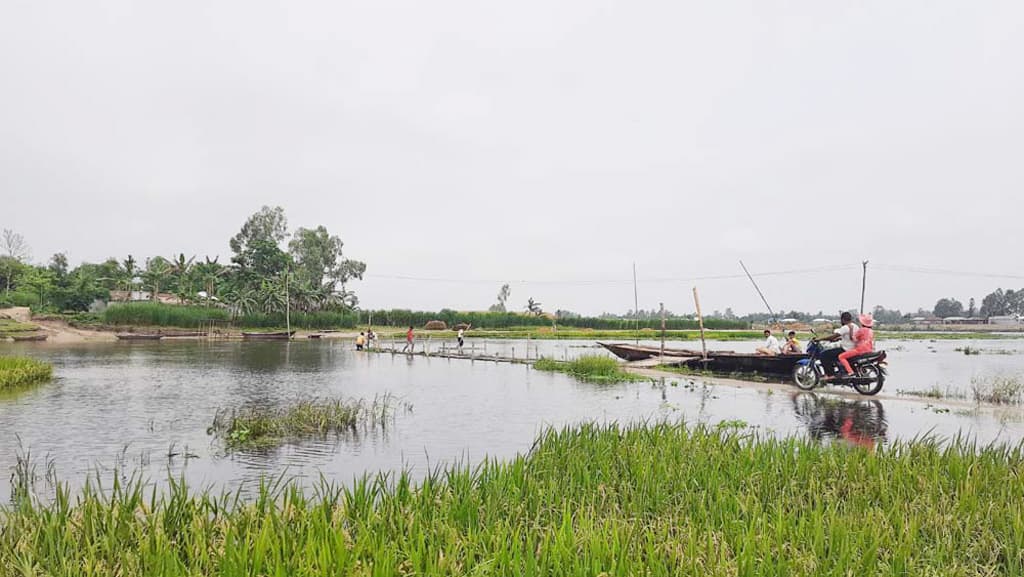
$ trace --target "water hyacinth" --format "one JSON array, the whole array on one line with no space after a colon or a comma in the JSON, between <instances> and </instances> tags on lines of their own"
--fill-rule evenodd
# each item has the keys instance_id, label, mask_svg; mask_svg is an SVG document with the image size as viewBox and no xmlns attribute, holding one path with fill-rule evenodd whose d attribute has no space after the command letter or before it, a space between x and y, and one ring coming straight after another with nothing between
<instances>
[{"instance_id":1,"label":"water hyacinth","mask_svg":"<svg viewBox=\"0 0 1024 577\"><path fill-rule=\"evenodd\" d=\"M671 423L642 426L585 425L542 433L529 454L508 461L435 469L417 482L409 475L367 477L343 487L323 480L307 491L292 483L265 482L251 501L234 494L201 493L175 482L166 491L150 490L138 478L100 488L95 482L76 496L64 489L44 504L22 493L0 515L0 575L218 575L222 576L417 575L655 575L1012 575L1024 572L1024 485L1018 481L1024 466L1022 447L978 447L959 441L943 444L926 440L867 450L800 439L757 439L739 429L692 429Z\"/></svg>"}]
</instances>

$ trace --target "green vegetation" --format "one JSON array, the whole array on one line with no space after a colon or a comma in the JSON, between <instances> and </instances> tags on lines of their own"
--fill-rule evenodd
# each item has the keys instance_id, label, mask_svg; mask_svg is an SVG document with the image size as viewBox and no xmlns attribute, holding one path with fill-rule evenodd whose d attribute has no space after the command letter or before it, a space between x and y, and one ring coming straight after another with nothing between
<instances>
[{"instance_id":1,"label":"green vegetation","mask_svg":"<svg viewBox=\"0 0 1024 577\"><path fill-rule=\"evenodd\" d=\"M971 384L974 401L1003 405L1024 403L1024 382L1017 375L997 375L989 377L973 377Z\"/></svg>"},{"instance_id":2,"label":"green vegetation","mask_svg":"<svg viewBox=\"0 0 1024 577\"><path fill-rule=\"evenodd\" d=\"M388 394L376 398L369 404L362 400L304 400L279 408L252 408L240 410L218 410L208 433L223 439L231 448L274 445L291 440L336 433L355 432L361 427L374 429L386 427L394 412L395 399Z\"/></svg>"},{"instance_id":3,"label":"green vegetation","mask_svg":"<svg viewBox=\"0 0 1024 577\"><path fill-rule=\"evenodd\" d=\"M13 389L38 384L49 380L52 376L52 367L49 363L25 357L0 357L0 390Z\"/></svg>"},{"instance_id":4,"label":"green vegetation","mask_svg":"<svg viewBox=\"0 0 1024 577\"><path fill-rule=\"evenodd\" d=\"M1024 572L1024 485L1018 481L1024 458L1020 447L978 447L957 441L946 445L925 441L868 450L801 439L755 439L749 431L728 427L710 429L663 424L641 427L587 425L542 434L529 454L509 461L431 470L418 485L409 474L362 479L344 488L321 481L311 492L289 483L263 483L251 501L236 495L194 491L176 481L164 492L151 490L137 478L101 487L93 480L77 495L59 483L56 498L43 504L24 488L16 490L12 505L0 511L0 566L7 575L149 575L288 576L351 575L581 575L1018 575Z\"/></svg>"},{"instance_id":5,"label":"green vegetation","mask_svg":"<svg viewBox=\"0 0 1024 577\"><path fill-rule=\"evenodd\" d=\"M232 318L226 309L198 306L170 305L151 302L138 302L134 303L113 304L103 313L102 320L105 324L115 326L162 326L184 328L197 328L213 320L222 323L232 322L234 326L241 328L284 328L286 323L285 315L281 313L251 313ZM354 313L342 311L321 311L313 313L293 312L290 319L292 328L318 329L355 328L357 318Z\"/></svg>"},{"instance_id":6,"label":"green vegetation","mask_svg":"<svg viewBox=\"0 0 1024 577\"><path fill-rule=\"evenodd\" d=\"M966 393L950 386L942 387L936 384L927 389L921 390L897 390L897 395L936 399L966 399Z\"/></svg>"},{"instance_id":7,"label":"green vegetation","mask_svg":"<svg viewBox=\"0 0 1024 577\"><path fill-rule=\"evenodd\" d=\"M29 323L23 323L4 317L0 317L0 338L35 332L39 328L35 324Z\"/></svg>"},{"instance_id":8,"label":"green vegetation","mask_svg":"<svg viewBox=\"0 0 1024 577\"><path fill-rule=\"evenodd\" d=\"M600 355L584 355L574 360L566 362L546 358L542 358L535 362L533 366L537 370L562 372L567 373L581 380L593 382L619 382L642 381L650 379L623 370L619 362L615 359Z\"/></svg>"}]
</instances>

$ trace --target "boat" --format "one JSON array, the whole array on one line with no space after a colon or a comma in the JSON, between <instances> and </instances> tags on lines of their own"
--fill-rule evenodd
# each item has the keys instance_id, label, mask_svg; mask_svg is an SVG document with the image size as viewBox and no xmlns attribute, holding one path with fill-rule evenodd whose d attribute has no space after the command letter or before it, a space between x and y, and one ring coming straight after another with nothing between
<instances>
[{"instance_id":1,"label":"boat","mask_svg":"<svg viewBox=\"0 0 1024 577\"><path fill-rule=\"evenodd\" d=\"M48 339L48 335L44 333L37 333L39 334L16 335L11 335L11 338L16 342L31 342L44 341Z\"/></svg>"},{"instance_id":2,"label":"boat","mask_svg":"<svg viewBox=\"0 0 1024 577\"><path fill-rule=\"evenodd\" d=\"M242 332L243 339L250 340L289 340L293 334L294 335L295 331L280 331L278 332Z\"/></svg>"},{"instance_id":3,"label":"boat","mask_svg":"<svg viewBox=\"0 0 1024 577\"><path fill-rule=\"evenodd\" d=\"M118 340L159 340L165 337L161 334L151 334L129 333L122 333L114 335L114 336L118 337Z\"/></svg>"},{"instance_id":4,"label":"boat","mask_svg":"<svg viewBox=\"0 0 1024 577\"><path fill-rule=\"evenodd\" d=\"M706 359L699 357L686 359L679 362L671 362L665 363L679 366L683 366L697 370L704 370L719 374L746 374L787 378L791 376L798 361L809 358L807 354L783 354L771 356L752 353L740 353L732 351L709 351Z\"/></svg>"},{"instance_id":5,"label":"boat","mask_svg":"<svg viewBox=\"0 0 1024 577\"><path fill-rule=\"evenodd\" d=\"M741 353L733 351L708 351L705 357L703 351L666 348L664 352L664 365L681 366L696 370L705 370L721 374L751 374L786 377L790 376L798 360L809 358L807 354L787 354L771 356L752 353ZM660 347L656 347L611 343L597 343L625 361L637 361L662 356Z\"/></svg>"},{"instance_id":6,"label":"boat","mask_svg":"<svg viewBox=\"0 0 1024 577\"><path fill-rule=\"evenodd\" d=\"M622 359L628 361L633 361L644 360L649 358L662 356L662 351L660 347L654 347L615 343L606 343L598 342L598 344ZM664 348L664 357L700 357L703 353L699 351L682 349Z\"/></svg>"},{"instance_id":7,"label":"boat","mask_svg":"<svg viewBox=\"0 0 1024 577\"><path fill-rule=\"evenodd\" d=\"M323 334L316 333L307 335L308 340L309 339L318 339L322 338Z\"/></svg>"}]
</instances>

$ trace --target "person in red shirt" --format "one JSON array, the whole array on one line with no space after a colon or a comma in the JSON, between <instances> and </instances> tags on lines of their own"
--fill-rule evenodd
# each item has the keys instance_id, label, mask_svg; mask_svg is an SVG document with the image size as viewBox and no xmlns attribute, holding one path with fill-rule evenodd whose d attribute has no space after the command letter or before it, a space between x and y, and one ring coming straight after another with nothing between
<instances>
[{"instance_id":1,"label":"person in red shirt","mask_svg":"<svg viewBox=\"0 0 1024 577\"><path fill-rule=\"evenodd\" d=\"M413 326L409 326L408 330L406 334L406 343L401 352L407 352L412 353L414 349L414 331Z\"/></svg>"},{"instance_id":2,"label":"person in red shirt","mask_svg":"<svg viewBox=\"0 0 1024 577\"><path fill-rule=\"evenodd\" d=\"M854 337L856 347L839 355L838 360L848 375L854 374L848 359L874 351L873 327L873 317L869 314L864 314L859 317L861 328L857 330Z\"/></svg>"}]
</instances>

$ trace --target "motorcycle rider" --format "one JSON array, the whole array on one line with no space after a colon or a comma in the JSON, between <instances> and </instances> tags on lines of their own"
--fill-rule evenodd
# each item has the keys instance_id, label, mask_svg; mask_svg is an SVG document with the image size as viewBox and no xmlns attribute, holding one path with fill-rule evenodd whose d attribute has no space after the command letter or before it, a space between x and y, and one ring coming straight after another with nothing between
<instances>
[{"instance_id":1,"label":"motorcycle rider","mask_svg":"<svg viewBox=\"0 0 1024 577\"><path fill-rule=\"evenodd\" d=\"M833 334L826 337L818 338L817 341L834 342L839 341L839 346L834 346L824 350L818 356L825 373L825 380L831 380L837 367L840 354L856 348L855 336L859 328L853 320L852 314L848 312L843 312L840 318L841 326L833 331Z\"/></svg>"},{"instance_id":2,"label":"motorcycle rider","mask_svg":"<svg viewBox=\"0 0 1024 577\"><path fill-rule=\"evenodd\" d=\"M848 377L854 373L849 363L849 359L874 351L873 324L873 317L869 314L862 314L859 318L861 328L856 332L855 339L856 346L852 350L848 350L839 355L838 360L845 370Z\"/></svg>"}]
</instances>

